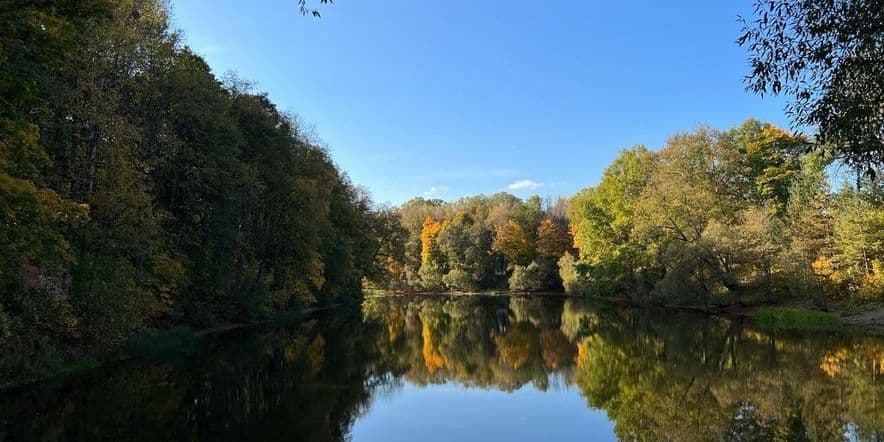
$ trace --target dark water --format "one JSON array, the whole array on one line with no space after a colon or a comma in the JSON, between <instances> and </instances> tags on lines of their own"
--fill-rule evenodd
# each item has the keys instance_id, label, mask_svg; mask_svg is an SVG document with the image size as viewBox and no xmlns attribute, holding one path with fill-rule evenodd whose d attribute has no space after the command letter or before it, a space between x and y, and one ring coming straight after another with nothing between
<instances>
[{"instance_id":1,"label":"dark water","mask_svg":"<svg viewBox=\"0 0 884 442\"><path fill-rule=\"evenodd\" d=\"M237 330L203 344L193 356L167 361L135 363L0 394L0 441L39 440L192 440L393 441L652 440L884 440L884 339L852 334L766 332L737 322L672 312L630 310L547 297L374 298L352 312L336 312L287 328Z\"/></svg>"}]
</instances>

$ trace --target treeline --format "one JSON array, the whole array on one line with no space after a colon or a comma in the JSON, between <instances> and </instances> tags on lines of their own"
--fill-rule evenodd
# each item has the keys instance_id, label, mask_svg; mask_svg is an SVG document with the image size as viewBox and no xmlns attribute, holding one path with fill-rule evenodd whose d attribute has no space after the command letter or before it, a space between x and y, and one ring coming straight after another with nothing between
<instances>
[{"instance_id":1,"label":"treeline","mask_svg":"<svg viewBox=\"0 0 884 442\"><path fill-rule=\"evenodd\" d=\"M0 214L0 374L8 380L46 370L70 357L120 347L145 328L184 324L203 326L226 321L247 321L316 303L327 304L358 295L363 276L371 273L382 235L376 232L383 218L372 212L370 199L336 167L325 150L305 135L293 117L278 110L266 95L252 92L241 80L219 81L204 61L185 46L169 26L167 6L160 0L3 1L0 11Z\"/></svg>"},{"instance_id":2,"label":"treeline","mask_svg":"<svg viewBox=\"0 0 884 442\"><path fill-rule=\"evenodd\" d=\"M386 289L470 291L506 287L518 291L564 289L569 293L600 296L621 296L667 303L701 304L805 298L824 308L832 301L848 300L865 302L884 299L884 188L880 181L835 162L829 150L771 125L752 120L725 132L707 128L673 136L659 152L639 146L624 150L606 170L600 183L566 199L544 205L537 196L524 201L507 194L471 197L452 203L414 199L396 209L403 232L398 238L402 252L388 254ZM835 193L830 188L839 177L844 179Z\"/></svg>"},{"instance_id":3,"label":"treeline","mask_svg":"<svg viewBox=\"0 0 884 442\"><path fill-rule=\"evenodd\" d=\"M450 203L439 200L413 199L390 211L391 219L398 221L398 228L390 243L399 246L381 255L382 259L378 264L386 270L380 279L373 281L373 286L396 291L474 291L492 289L511 289L521 291L562 289L555 261L572 248L573 241L568 230L565 200L543 202L540 197L535 196L523 201L511 194L499 193L491 196L472 196Z\"/></svg>"},{"instance_id":4,"label":"treeline","mask_svg":"<svg viewBox=\"0 0 884 442\"><path fill-rule=\"evenodd\" d=\"M770 125L751 120L727 132L705 128L674 136L657 153L640 146L626 150L606 170L599 185L585 189L572 198L569 215L579 253L576 259L566 256L560 263L566 287L571 292L609 296L618 294L673 303L703 303L743 301L749 299L775 301L790 297L808 299L824 309L830 301L851 300L868 301L884 299L884 191L881 182L832 162L829 150ZM831 183L841 177L845 179L836 192L831 191Z\"/></svg>"}]
</instances>

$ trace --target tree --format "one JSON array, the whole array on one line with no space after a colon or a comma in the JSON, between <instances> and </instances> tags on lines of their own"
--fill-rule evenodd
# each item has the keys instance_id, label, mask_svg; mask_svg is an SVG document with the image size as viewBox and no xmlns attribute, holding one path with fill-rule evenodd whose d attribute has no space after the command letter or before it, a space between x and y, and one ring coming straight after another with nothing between
<instances>
[{"instance_id":1,"label":"tree","mask_svg":"<svg viewBox=\"0 0 884 442\"><path fill-rule=\"evenodd\" d=\"M509 288L511 290L523 292L528 292L553 289L559 280L556 270L554 261L547 260L543 260L539 262L533 261L527 266L514 266L512 274L508 282Z\"/></svg>"},{"instance_id":2,"label":"tree","mask_svg":"<svg viewBox=\"0 0 884 442\"><path fill-rule=\"evenodd\" d=\"M790 265L788 269L788 285L793 295L804 296L810 295L818 305L825 306L825 294L818 278L827 276L831 273L832 227L830 204L829 185L825 172L825 159L818 155L810 154L803 158L801 172L792 185L790 191L790 199L786 214L788 222L787 229L790 241L790 245L785 256Z\"/></svg>"},{"instance_id":3,"label":"tree","mask_svg":"<svg viewBox=\"0 0 884 442\"><path fill-rule=\"evenodd\" d=\"M556 260L566 252L573 250L573 238L568 229L567 221L550 218L544 218L539 225L537 230L536 253L539 257L544 257Z\"/></svg>"},{"instance_id":4,"label":"tree","mask_svg":"<svg viewBox=\"0 0 884 442\"><path fill-rule=\"evenodd\" d=\"M616 160L605 169L601 182L596 186L582 190L573 197L569 205L569 217L574 235L574 243L579 250L580 259L593 269L595 293L610 294L624 288L637 289L637 274L642 269L639 261L642 248L635 236L636 211L638 202L645 188L654 175L657 156L642 145L622 151Z\"/></svg>"},{"instance_id":5,"label":"tree","mask_svg":"<svg viewBox=\"0 0 884 442\"><path fill-rule=\"evenodd\" d=\"M559 275L566 293L576 295L586 295L590 294L590 289L588 279L586 275L588 269L586 264L578 260L567 251L558 261Z\"/></svg>"},{"instance_id":6,"label":"tree","mask_svg":"<svg viewBox=\"0 0 884 442\"><path fill-rule=\"evenodd\" d=\"M530 263L534 256L534 245L532 239L521 224L512 219L496 229L492 246L492 250L503 254L511 265L526 265Z\"/></svg>"},{"instance_id":7,"label":"tree","mask_svg":"<svg viewBox=\"0 0 884 442\"><path fill-rule=\"evenodd\" d=\"M694 133L681 134L671 138L659 154L657 167L636 204L635 233L650 255L645 256L658 267L662 274L655 288L656 296L699 300L708 304L711 295L723 295L741 289L741 282L735 271L734 256L723 249L709 247L715 244L704 238L710 225L715 224L727 226L740 224L740 212L751 204L752 182L747 173L741 147L726 134L703 127Z\"/></svg>"},{"instance_id":8,"label":"tree","mask_svg":"<svg viewBox=\"0 0 884 442\"><path fill-rule=\"evenodd\" d=\"M804 137L790 135L783 130L773 125L750 119L739 127L725 132L724 136L734 143L733 151L738 157L732 161L737 165L737 173L745 176L749 193L746 197L754 204L773 203L780 211L784 210L788 202L790 185L800 169L797 152L809 143Z\"/></svg>"},{"instance_id":9,"label":"tree","mask_svg":"<svg viewBox=\"0 0 884 442\"><path fill-rule=\"evenodd\" d=\"M774 274L778 269L780 255L787 244L784 224L778 216L776 208L771 205L750 207L738 216L739 220L736 224L725 225L714 220L707 226L702 235L702 247L709 256L722 257L722 268L730 275L722 275L740 284L745 291L755 290L764 293L768 301L774 301ZM737 291L736 296L739 301L741 293Z\"/></svg>"},{"instance_id":10,"label":"tree","mask_svg":"<svg viewBox=\"0 0 884 442\"><path fill-rule=\"evenodd\" d=\"M484 280L490 273L492 263L490 250L491 240L491 232L486 230L483 225L475 220L469 213L461 212L445 225L438 237L438 244L441 251L445 256L448 271L443 278L443 281L448 288L463 291L474 291L482 288Z\"/></svg>"},{"instance_id":11,"label":"tree","mask_svg":"<svg viewBox=\"0 0 884 442\"><path fill-rule=\"evenodd\" d=\"M183 324L206 326L222 321L259 319L275 310L296 310L309 303L329 303L358 296L364 275L377 275L379 255L399 256L399 249L389 239L400 231L398 218L373 213L371 199L337 168L325 150L310 140L291 115L280 112L266 94L254 93L241 81L220 82L205 62L182 44L177 33L170 29L167 3L159 0L4 2L0 8L0 140L0 283L0 353L20 355L13 359L0 358L0 374L5 379L34 376L51 368L45 358L91 355L121 349L129 340L151 328Z\"/></svg>"},{"instance_id":12,"label":"tree","mask_svg":"<svg viewBox=\"0 0 884 442\"><path fill-rule=\"evenodd\" d=\"M884 97L884 5L881 0L829 0L825 1L803 0L756 0L755 5L755 19L751 21L741 17L743 33L738 40L739 45L748 46L752 69L747 79L747 88L757 93L789 94L793 98L787 109L795 125L817 127L817 142L834 146L836 156L856 168L874 174L875 168L884 165L884 113L881 107Z\"/></svg>"},{"instance_id":13,"label":"tree","mask_svg":"<svg viewBox=\"0 0 884 442\"><path fill-rule=\"evenodd\" d=\"M421 265L419 271L424 287L433 289L442 285L442 278L447 272L445 260L445 256L438 244L438 237L445 226L446 222L442 221L437 221L428 217L425 221L421 233Z\"/></svg>"},{"instance_id":14,"label":"tree","mask_svg":"<svg viewBox=\"0 0 884 442\"><path fill-rule=\"evenodd\" d=\"M392 288L400 288L405 282L405 246L407 241L408 231L401 225L401 216L399 212L390 208L380 208L370 214L370 226L372 233L374 265L368 270L366 276L371 282Z\"/></svg>"}]
</instances>

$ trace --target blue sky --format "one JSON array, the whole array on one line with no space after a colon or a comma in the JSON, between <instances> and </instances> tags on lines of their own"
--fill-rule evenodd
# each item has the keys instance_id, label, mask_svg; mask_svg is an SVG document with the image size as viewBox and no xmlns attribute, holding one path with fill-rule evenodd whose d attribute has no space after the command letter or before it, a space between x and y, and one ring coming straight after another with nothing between
<instances>
[{"instance_id":1,"label":"blue sky","mask_svg":"<svg viewBox=\"0 0 884 442\"><path fill-rule=\"evenodd\" d=\"M624 148L640 143L658 149L670 135L705 124L725 129L753 117L788 127L781 98L761 98L744 91L742 80L747 71L746 52L734 43L739 33L738 14L751 14L751 0L662 2L658 1L512 0L339 0L323 10L321 21L298 15L296 0L173 0L173 18L189 46L205 57L219 76L231 70L268 93L282 110L294 111L310 124L354 182L368 188L376 201L398 204L414 196L454 199L469 194L509 191L517 195L568 195L599 180L603 168Z\"/></svg>"}]
</instances>

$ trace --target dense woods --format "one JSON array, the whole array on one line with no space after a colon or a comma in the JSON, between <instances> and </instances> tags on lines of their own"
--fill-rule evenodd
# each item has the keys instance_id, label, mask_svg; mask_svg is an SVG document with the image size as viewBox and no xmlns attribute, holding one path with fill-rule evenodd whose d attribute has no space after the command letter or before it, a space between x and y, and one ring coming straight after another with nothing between
<instances>
[{"instance_id":1,"label":"dense woods","mask_svg":"<svg viewBox=\"0 0 884 442\"><path fill-rule=\"evenodd\" d=\"M823 146L810 147L811 141L766 123L748 119L742 126L723 131L704 127L674 136L659 151L637 146L622 151L596 185L580 191L569 200L543 201L537 195L524 201L508 194L468 197L452 203L415 198L396 209L406 234L397 236L404 246L399 254L384 254L388 272L383 288L402 290L456 290L507 289L528 291L564 289L573 294L631 298L673 304L707 305L749 301L808 300L825 309L833 301L869 302L884 299L884 189L879 179L836 162L830 148Z\"/></svg>"},{"instance_id":2,"label":"dense woods","mask_svg":"<svg viewBox=\"0 0 884 442\"><path fill-rule=\"evenodd\" d=\"M357 296L363 275L371 274L384 217L371 211L372 203L333 163L325 150L304 133L294 117L278 110L265 94L253 92L245 82L232 78L220 81L201 58L189 50L169 27L166 4L155 0L2 2L0 38L0 306L0 372L6 380L54 369L68 358L119 347L148 328L182 324L200 327L228 321L249 321L314 304L329 304Z\"/></svg>"},{"instance_id":3,"label":"dense woods","mask_svg":"<svg viewBox=\"0 0 884 442\"><path fill-rule=\"evenodd\" d=\"M536 195L524 201L510 194L500 193L490 196L467 197L452 203L421 198L410 200L392 211L398 223L398 232L392 239L401 245L392 253L380 254L378 266L387 268L379 279L372 279L372 285L389 290L404 291L437 291L441 290L472 291L491 289L539 290L561 288L556 269L557 258L573 247L565 216L565 200L545 201Z\"/></svg>"},{"instance_id":4,"label":"dense woods","mask_svg":"<svg viewBox=\"0 0 884 442\"><path fill-rule=\"evenodd\" d=\"M769 125L750 120L739 127L722 132L706 128L674 136L656 153L639 146L625 151L606 171L600 183L577 194L571 201L571 224L580 253L572 265L569 258L563 262L574 292L606 295L621 294L664 301L699 303L742 301L748 298L776 301L791 297L810 299L824 309L831 300L880 300L884 295L884 252L882 191L881 182L833 162L829 149L824 146L807 151L807 141Z\"/></svg>"}]
</instances>

